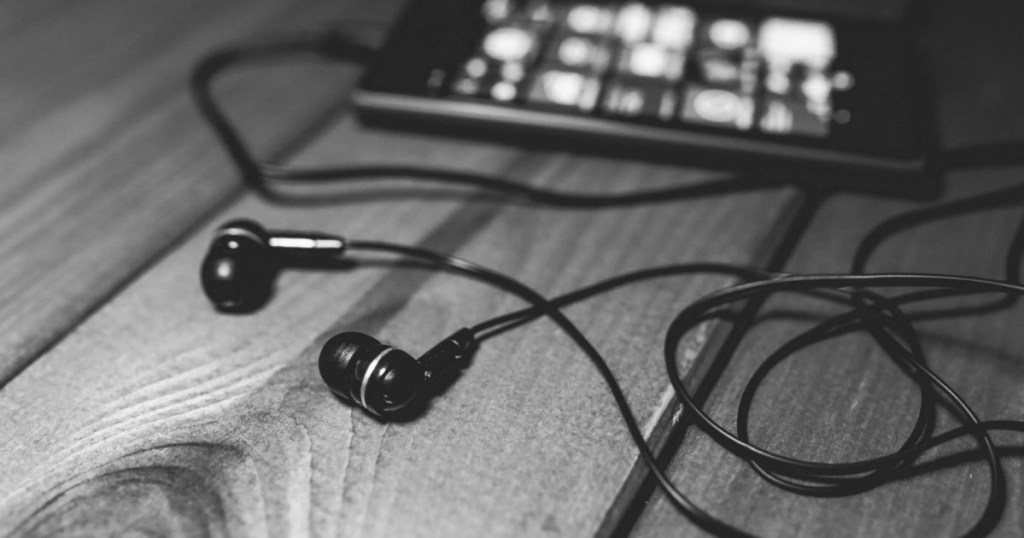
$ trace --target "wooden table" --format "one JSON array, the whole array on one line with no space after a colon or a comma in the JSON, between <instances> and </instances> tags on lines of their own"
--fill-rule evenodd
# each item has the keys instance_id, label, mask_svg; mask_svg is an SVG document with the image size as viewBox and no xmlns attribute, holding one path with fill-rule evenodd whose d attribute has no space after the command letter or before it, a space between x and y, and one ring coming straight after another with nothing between
<instances>
[{"instance_id":1,"label":"wooden table","mask_svg":"<svg viewBox=\"0 0 1024 538\"><path fill-rule=\"evenodd\" d=\"M646 471L596 370L554 325L543 319L485 342L462 377L415 422L383 424L332 399L314 367L321 342L339 330L363 330L416 354L454 329L522 305L503 293L444 272L359 256L349 269L285 271L267 308L248 316L216 314L199 289L198 267L216 225L243 215L275 227L324 230L352 237L427 246L502 270L552 296L621 272L658 264L704 260L761 265L778 258L793 272L844 272L859 238L878 222L921 204L850 194L819 199L790 188L775 188L637 207L576 211L510 202L467 191L381 181L334 189L339 203L280 206L247 192L186 93L187 71L206 50L234 39L355 19L364 33L390 20L400 3L339 0L35 2L0 3L0 430L0 535L139 534L274 536L701 535L645 482ZM760 481L747 466L700 434L681 427L660 354L663 333L674 312L730 281L712 276L653 280L566 309L607 357L651 443L678 451L669 468L684 491L717 516L758 534L816 536L953 535L976 519L989 484L980 462L939 470L847 499L812 499L786 494ZM239 71L217 87L259 153L300 164L377 163L449 166L554 188L600 192L702 181L721 173L368 129L346 114L356 68L300 60L289 66ZM751 438L779 452L820 460L851 459L894 449L911 422L917 391L863 338L850 338L800 355L774 372L758 398ZM985 9L944 6L932 31L944 144L950 146L1023 134L1024 42L1017 30L1024 12L1006 1ZM938 370L987 418L1023 418L1024 346L1018 308L983 317L924 324L925 342ZM1014 207L931 224L891 238L871 260L871 271L939 271L1000 277L1001 260L1021 212ZM707 378L718 328L688 336L685 369L693 386L704 384L711 413L731 424L739 391L765 351L802 323L780 315L765 322L719 375ZM998 436L1007 447L1010 502L995 535L1024 535L1024 484L1020 436ZM1019 168L961 172L948 177L948 200L1015 183ZM784 230L798 225L796 245L779 244Z\"/></svg>"}]
</instances>

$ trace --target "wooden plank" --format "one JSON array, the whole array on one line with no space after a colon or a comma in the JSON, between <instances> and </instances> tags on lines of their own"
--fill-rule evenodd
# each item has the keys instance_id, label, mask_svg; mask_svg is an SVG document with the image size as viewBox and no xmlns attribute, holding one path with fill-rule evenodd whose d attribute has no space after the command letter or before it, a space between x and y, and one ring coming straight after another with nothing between
<instances>
[{"instance_id":1,"label":"wooden plank","mask_svg":"<svg viewBox=\"0 0 1024 538\"><path fill-rule=\"evenodd\" d=\"M314 362L320 343L337 330L363 330L416 353L450 331L521 304L501 292L456 277L364 259L343 273L287 271L269 307L248 317L214 314L199 290L196 273L212 228L208 226L131 285L0 391L0 457L9 463L0 472L0 532L47 534L70 528L117 534L142 528L252 535L487 535L593 534L637 465L636 454L597 372L552 324L542 321L486 342L462 378L417 421L383 425L338 403L320 383ZM279 227L328 229L355 237L425 245L471 258L516 276L547 293L558 293L628 269L698 258L750 263L781 217L792 192L767 191L654 206L577 212L476 199L448 190L429 192L375 183L350 189L351 203L322 207L274 207L248 196L215 220L247 214ZM303 162L397 162L456 166L568 189L625 189L701 179L708 173L603 159L515 151L498 146L356 129L346 121L302 157ZM658 364L659 333L669 314L724 281L713 277L654 281L569 310L608 358L647 429L665 412L667 386Z\"/></svg>"},{"instance_id":2,"label":"wooden plank","mask_svg":"<svg viewBox=\"0 0 1024 538\"><path fill-rule=\"evenodd\" d=\"M893 536L960 535L980 516L988 491L987 470L980 461L931 473L850 498L816 499L792 495L767 485L744 464L699 434L688 434L670 468L673 477L698 504L723 519L762 536ZM767 380L754 407L751 438L763 446L796 457L818 461L844 461L875 456L896 449L914 423L918 391L865 337L849 337L809 350L777 368ZM1024 14L1020 6L1000 3L997 9L978 11L966 6L945 6L931 32L944 144L948 147L1023 136L1024 108L1014 96L1024 90L1024 79L1012 65L1020 65L1023 42L1014 27ZM921 324L927 351L938 372L952 383L984 419L1019 419L1024 409L1022 352L1024 347L1016 322L1024 311L1020 306L997 314ZM868 269L873 272L906 271L969 274L1001 279L1008 244L1022 213L1014 208L938 222L894 236L879 249ZM857 244L876 223L919 206L907 203L844 195L830 199L806 234L790 265L791 272L847 272ZM792 319L771 320L758 328L722 378L707 407L714 417L733 428L739 394L762 359L802 325ZM660 492L654 494L633 528L634 536L699 536L706 535L673 509ZM962 171L948 175L949 200L1019 182L1020 169ZM1024 472L1019 456L1003 460L1009 480L1009 504L994 536L1024 535ZM801 308L821 312L821 305L792 300L771 302L773 310ZM1010 455L1019 455L1020 435L998 435ZM944 449L941 454L975 447L966 441Z\"/></svg>"},{"instance_id":3,"label":"wooden plank","mask_svg":"<svg viewBox=\"0 0 1024 538\"><path fill-rule=\"evenodd\" d=\"M202 217L239 191L236 175L209 130L199 119L186 91L187 73L197 59L214 46L258 34L303 29L351 16L356 2L290 2L281 0L250 2L118 2L96 0L71 3L1 3L0 17L12 30L0 34L0 92L6 104L0 112L0 176L0 258L0 379L1 386ZM339 105L353 79L353 71L297 62L297 67L229 77L218 89L240 122L250 128L252 143L263 152L273 155ZM361 9L359 19L382 17L396 8L392 1Z\"/></svg>"}]
</instances>

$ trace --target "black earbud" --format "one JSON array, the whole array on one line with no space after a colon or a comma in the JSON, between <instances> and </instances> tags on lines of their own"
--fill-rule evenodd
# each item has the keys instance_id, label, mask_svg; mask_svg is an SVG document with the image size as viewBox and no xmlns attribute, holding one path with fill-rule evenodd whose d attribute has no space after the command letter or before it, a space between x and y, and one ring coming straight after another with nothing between
<instances>
[{"instance_id":1,"label":"black earbud","mask_svg":"<svg viewBox=\"0 0 1024 538\"><path fill-rule=\"evenodd\" d=\"M269 299L277 273L290 262L321 258L333 258L343 253L345 246L344 238L324 234L266 230L256 222L249 220L234 220L220 227L216 233L201 268L202 287L207 296L219 310L227 312L249 312L259 308Z\"/></svg>"},{"instance_id":2,"label":"black earbud","mask_svg":"<svg viewBox=\"0 0 1024 538\"><path fill-rule=\"evenodd\" d=\"M361 407L382 418L392 417L403 411L412 409L428 395L429 389L463 366L475 343L473 332L464 328L440 342L417 360L404 351L388 346L365 334L353 332L340 333L330 338L324 345L319 357L319 370L324 381L334 393L347 403Z\"/></svg>"}]
</instances>

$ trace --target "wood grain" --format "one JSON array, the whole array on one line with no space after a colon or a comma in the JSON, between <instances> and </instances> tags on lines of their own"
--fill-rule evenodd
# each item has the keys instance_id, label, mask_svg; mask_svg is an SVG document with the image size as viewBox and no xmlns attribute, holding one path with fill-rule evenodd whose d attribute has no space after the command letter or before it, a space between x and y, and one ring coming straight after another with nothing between
<instances>
[{"instance_id":1,"label":"wood grain","mask_svg":"<svg viewBox=\"0 0 1024 538\"><path fill-rule=\"evenodd\" d=\"M357 3L336 1L178 2L93 0L88 2L7 2L0 4L0 19L6 29L0 36L0 93L5 104L0 110L0 230L0 305L0 386L37 356L197 222L240 190L235 174L216 141L195 112L185 87L189 70L202 54L218 45L259 34L303 29L351 16ZM217 89L238 121L250 129L252 142L262 153L275 154L341 104L355 72L298 61L296 67L228 77ZM385 19L397 3L360 4L359 19Z\"/></svg>"},{"instance_id":2,"label":"wood grain","mask_svg":"<svg viewBox=\"0 0 1024 538\"><path fill-rule=\"evenodd\" d=\"M84 528L111 534L154 528L176 534L297 535L592 535L625 482L635 474L636 454L595 370L550 323L540 322L486 342L463 377L417 421L383 425L335 401L321 384L314 365L319 343L338 330L363 330L414 352L421 351L446 332L521 304L497 291L431 270L395 267L381 259L363 258L349 271L286 272L269 307L251 316L222 316L212 311L199 290L196 272L211 229L205 228L119 294L0 392L0 428L7 432L0 453L9 464L0 470L0 532L48 535ZM696 258L751 263L793 193L770 191L647 207L584 212L498 203L447 190L408 196L407 187L372 184L348 190L353 202L327 207L273 207L248 196L216 219L245 214L279 227L328 229L354 237L418 244L463 255L514 275L550 294L629 269ZM304 162L395 162L448 165L570 189L622 189L697 180L708 173L613 160L516 151L498 146L372 131L344 122L300 158ZM723 282L712 277L652 282L569 310L609 358L643 424L653 425L665 410L666 387L656 350L667 315Z\"/></svg>"}]
</instances>

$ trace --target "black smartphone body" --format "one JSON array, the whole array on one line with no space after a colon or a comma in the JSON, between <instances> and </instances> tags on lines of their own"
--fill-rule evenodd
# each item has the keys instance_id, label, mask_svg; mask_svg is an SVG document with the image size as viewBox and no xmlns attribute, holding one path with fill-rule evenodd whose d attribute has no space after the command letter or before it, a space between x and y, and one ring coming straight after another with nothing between
<instances>
[{"instance_id":1,"label":"black smartphone body","mask_svg":"<svg viewBox=\"0 0 1024 538\"><path fill-rule=\"evenodd\" d=\"M939 183L929 167L933 145L932 110L925 74L906 26L892 22L819 17L806 13L759 9L718 2L566 2L555 0L414 0L397 23L381 53L363 77L355 98L361 119L367 123L505 141L529 147L578 151L724 168L778 179L920 196L937 193Z\"/></svg>"}]
</instances>

